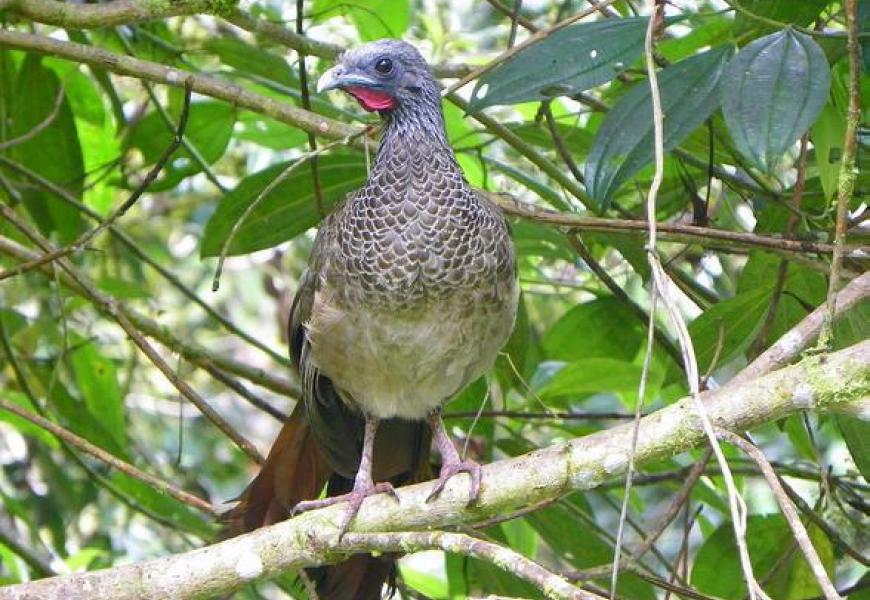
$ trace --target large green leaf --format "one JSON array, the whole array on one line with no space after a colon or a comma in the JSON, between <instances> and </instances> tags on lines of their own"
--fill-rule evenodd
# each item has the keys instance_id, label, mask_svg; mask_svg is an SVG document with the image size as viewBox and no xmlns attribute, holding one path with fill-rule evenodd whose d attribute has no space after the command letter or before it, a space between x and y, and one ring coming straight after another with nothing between
<instances>
[{"instance_id":1,"label":"large green leaf","mask_svg":"<svg viewBox=\"0 0 870 600\"><path fill-rule=\"evenodd\" d=\"M241 111L237 123L234 129L234 136L236 140L249 141L264 147L275 150L287 150L301 145L308 140L306 132L261 114L248 111Z\"/></svg>"},{"instance_id":2,"label":"large green leaf","mask_svg":"<svg viewBox=\"0 0 870 600\"><path fill-rule=\"evenodd\" d=\"M65 96L56 116L47 127L33 137L9 150L10 158L64 188L81 200L84 178L84 163L78 134L69 101ZM28 53L18 73L15 96L10 98L11 116L6 137L15 138L25 134L44 121L52 112L61 83L56 74L44 66L39 56ZM83 223L77 210L51 193L27 184L19 186L23 202L39 227L46 234L56 232L62 242L72 242L83 229Z\"/></svg>"},{"instance_id":3,"label":"large green leaf","mask_svg":"<svg viewBox=\"0 0 870 600\"><path fill-rule=\"evenodd\" d=\"M844 439L857 468L866 481L870 481L870 422L846 415L838 415L836 418L837 425Z\"/></svg>"},{"instance_id":4,"label":"large green leaf","mask_svg":"<svg viewBox=\"0 0 870 600\"><path fill-rule=\"evenodd\" d=\"M831 78L830 69L822 49L808 36L790 29L786 29L758 39L744 47L729 64L722 78L722 93L723 111L727 125L738 151L756 167L765 172L773 172L783 155L812 124L828 97Z\"/></svg>"},{"instance_id":5,"label":"large green leaf","mask_svg":"<svg viewBox=\"0 0 870 600\"><path fill-rule=\"evenodd\" d=\"M355 25L362 41L370 41L385 37L396 38L401 38L409 26L411 13L410 0L315 0L311 11L316 20L322 20L324 16L331 16L340 12L344 14L348 13Z\"/></svg>"},{"instance_id":6,"label":"large green leaf","mask_svg":"<svg viewBox=\"0 0 870 600\"><path fill-rule=\"evenodd\" d=\"M610 81L642 53L647 18L626 18L580 23L566 27L527 47L483 75L477 82L472 93L469 111L474 112L489 106L511 104L534 100L543 100L559 96L574 94Z\"/></svg>"},{"instance_id":7,"label":"large green leaf","mask_svg":"<svg viewBox=\"0 0 870 600\"><path fill-rule=\"evenodd\" d=\"M845 134L845 115L834 106L833 102L828 102L823 108L812 128L811 138L815 152L815 157L822 188L826 199L830 200L836 191Z\"/></svg>"},{"instance_id":8,"label":"large green leaf","mask_svg":"<svg viewBox=\"0 0 870 600\"><path fill-rule=\"evenodd\" d=\"M739 293L733 297L719 302L705 311L691 323L689 327L700 371L704 373L710 368L714 357L718 357L715 367L721 367L745 350L753 341L765 317L773 282L772 280L765 285ZM683 376L677 369L671 369L668 380L672 381Z\"/></svg>"},{"instance_id":9,"label":"large green leaf","mask_svg":"<svg viewBox=\"0 0 870 600\"><path fill-rule=\"evenodd\" d=\"M186 139L199 153L206 164L212 164L223 155L231 138L237 110L230 104L213 101L191 103L188 123L185 132ZM148 114L136 128L132 136L131 143L141 151L147 166L155 163L172 141L175 133L175 122L170 126L156 110ZM202 167L182 145L173 155L162 170L158 179L148 189L152 191L160 191L173 188L185 178L201 171Z\"/></svg>"},{"instance_id":10,"label":"large green leaf","mask_svg":"<svg viewBox=\"0 0 870 600\"><path fill-rule=\"evenodd\" d=\"M97 418L122 449L127 450L126 424L124 414L123 395L119 386L114 362L108 359L100 353L94 343L76 339L77 346L70 356L70 360L80 392L90 413Z\"/></svg>"},{"instance_id":11,"label":"large green leaf","mask_svg":"<svg viewBox=\"0 0 870 600\"><path fill-rule=\"evenodd\" d=\"M600 205L602 210L606 209L615 191L654 158L654 139L651 97L648 84L644 82L631 89L607 115L598 131L585 168L587 190ZM663 69L658 77L664 116L664 146L666 150L672 149L704 122L719 107L719 87L721 78L732 51L731 46L722 46L691 57Z\"/></svg>"},{"instance_id":12,"label":"large green leaf","mask_svg":"<svg viewBox=\"0 0 870 600\"><path fill-rule=\"evenodd\" d=\"M643 337L639 322L628 306L611 295L576 305L559 319L547 332L541 343L549 358L568 361L599 357L630 360L636 355Z\"/></svg>"},{"instance_id":13,"label":"large green leaf","mask_svg":"<svg viewBox=\"0 0 870 600\"><path fill-rule=\"evenodd\" d=\"M740 6L755 15L777 21L802 26L810 24L830 2L830 0L740 0ZM772 26L753 18L742 12L737 12L734 21L734 31L735 35L745 34L750 31L769 31Z\"/></svg>"},{"instance_id":14,"label":"large green leaf","mask_svg":"<svg viewBox=\"0 0 870 600\"><path fill-rule=\"evenodd\" d=\"M265 196L240 227L229 249L231 256L268 248L293 238L318 223L319 219L311 171L309 165L300 165L278 186ZM200 254L204 257L218 255L225 240L236 222L261 191L280 175L290 163L281 163L244 178L238 186L224 197L206 225ZM335 154L319 157L318 166L320 184L327 210L349 192L361 186L367 177L363 156L353 154Z\"/></svg>"},{"instance_id":15,"label":"large green leaf","mask_svg":"<svg viewBox=\"0 0 870 600\"><path fill-rule=\"evenodd\" d=\"M208 39L204 44L204 49L218 55L223 63L246 74L255 75L289 86L298 87L299 83L295 73L283 58L237 38L225 35Z\"/></svg>"},{"instance_id":16,"label":"large green leaf","mask_svg":"<svg viewBox=\"0 0 870 600\"><path fill-rule=\"evenodd\" d=\"M771 597L783 600L801 600L818 596L820 591L802 553L793 549L793 535L784 518L778 515L753 515L748 518L747 541L753 572ZM726 522L707 538L697 553L691 575L691 583L701 592L728 600L743 598L746 592L731 522ZM812 526L808 528L812 542L827 569L833 566L833 550L830 540L819 530Z\"/></svg>"},{"instance_id":17,"label":"large green leaf","mask_svg":"<svg viewBox=\"0 0 870 600\"><path fill-rule=\"evenodd\" d=\"M618 395L628 407L633 407L636 402L639 382L643 371L641 365L610 358L588 358L569 363L556 373L553 377L537 394L544 400L568 396L573 400L596 393L610 393ZM660 389L663 379L663 371L651 368L647 386L647 400Z\"/></svg>"}]
</instances>

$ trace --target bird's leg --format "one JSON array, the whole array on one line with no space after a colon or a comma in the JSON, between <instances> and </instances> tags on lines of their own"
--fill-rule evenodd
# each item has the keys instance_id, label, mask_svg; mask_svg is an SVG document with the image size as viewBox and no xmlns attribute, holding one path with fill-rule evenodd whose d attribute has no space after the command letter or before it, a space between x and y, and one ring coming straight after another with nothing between
<instances>
[{"instance_id":1,"label":"bird's leg","mask_svg":"<svg viewBox=\"0 0 870 600\"><path fill-rule=\"evenodd\" d=\"M315 500L299 502L293 510L294 514L343 502L348 502L348 506L339 528L339 538L343 536L351 522L358 512L363 501L369 496L385 492L389 494L398 502L398 496L390 482L383 482L375 484L372 477L372 467L374 440L379 421L376 417L365 416L365 422L364 437L360 462L355 478L352 491L341 495Z\"/></svg>"},{"instance_id":2,"label":"bird's leg","mask_svg":"<svg viewBox=\"0 0 870 600\"><path fill-rule=\"evenodd\" d=\"M438 481L427 499L427 503L437 497L441 492L450 478L457 473L465 472L469 474L471 479L471 487L468 505L472 504L477 499L480 490L481 468L479 464L472 460L462 460L453 443L447 433L440 412L435 412L427 418L433 432L434 439L442 458L442 465Z\"/></svg>"}]
</instances>

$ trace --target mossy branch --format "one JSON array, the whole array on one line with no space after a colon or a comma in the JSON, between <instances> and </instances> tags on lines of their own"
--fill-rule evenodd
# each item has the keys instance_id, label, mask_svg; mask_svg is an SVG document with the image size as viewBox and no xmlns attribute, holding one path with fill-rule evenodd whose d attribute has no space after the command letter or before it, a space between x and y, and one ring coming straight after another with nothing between
<instances>
[{"instance_id":1,"label":"mossy branch","mask_svg":"<svg viewBox=\"0 0 870 600\"><path fill-rule=\"evenodd\" d=\"M225 593L254 580L271 578L288 571L339 560L347 553L378 549L347 535L355 543L337 541L337 528L345 507L339 505L303 514L284 522L239 537L193 551L109 569L46 579L0 589L0 600L21 600L27 598L78 600L116 600L172 597L182 599ZM466 506L469 481L464 476L452 479L436 502L425 502L433 484L429 482L398 489L400 503L382 495L367 499L350 530L357 533L392 532L425 528L443 528L482 520L574 491L594 488L621 475L628 464L633 427L630 423L485 466L480 499L471 507ZM758 379L730 385L701 395L709 416L717 427L737 432L805 410L834 411L870 415L870 340L828 355L816 355ZM686 398L641 419L635 458L638 465L676 455L701 445L705 437L691 399Z\"/></svg>"}]
</instances>

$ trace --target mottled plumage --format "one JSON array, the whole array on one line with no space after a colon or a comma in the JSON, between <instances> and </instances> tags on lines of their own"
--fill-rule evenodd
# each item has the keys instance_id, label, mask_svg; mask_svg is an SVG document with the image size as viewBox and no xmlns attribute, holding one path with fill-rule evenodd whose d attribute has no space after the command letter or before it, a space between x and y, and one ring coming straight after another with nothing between
<instances>
[{"instance_id":1,"label":"mottled plumage","mask_svg":"<svg viewBox=\"0 0 870 600\"><path fill-rule=\"evenodd\" d=\"M469 187L446 138L440 103L440 88L417 49L401 41L381 40L347 52L319 83L321 89L339 88L353 95L366 110L378 110L385 120L382 138L368 181L322 223L292 309L289 327L291 354L303 380L303 398L272 450L261 474L251 485L230 517L240 530L276 521L296 501L296 511L347 501L349 505L340 529L344 532L365 497L425 477L432 436L442 455L442 468L433 498L453 475L464 471L471 476L471 501L476 498L480 484L480 466L459 457L442 424L438 409L491 366L514 325L518 291L513 244L502 213ZM377 598L393 562L358 556L347 562L316 572L319 595L326 600ZM310 492L328 478L327 498L319 500ZM279 477L293 475L295 488L288 490Z\"/></svg>"}]
</instances>

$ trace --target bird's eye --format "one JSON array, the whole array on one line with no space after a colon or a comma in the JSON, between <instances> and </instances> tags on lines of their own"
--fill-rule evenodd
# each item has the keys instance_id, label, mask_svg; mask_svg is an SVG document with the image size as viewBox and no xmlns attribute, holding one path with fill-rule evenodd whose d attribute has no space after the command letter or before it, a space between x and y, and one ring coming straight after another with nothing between
<instances>
[{"instance_id":1,"label":"bird's eye","mask_svg":"<svg viewBox=\"0 0 870 600\"><path fill-rule=\"evenodd\" d=\"M388 58L379 58L376 62L374 67L376 71L382 74L387 74L391 72L393 68L393 62Z\"/></svg>"}]
</instances>

